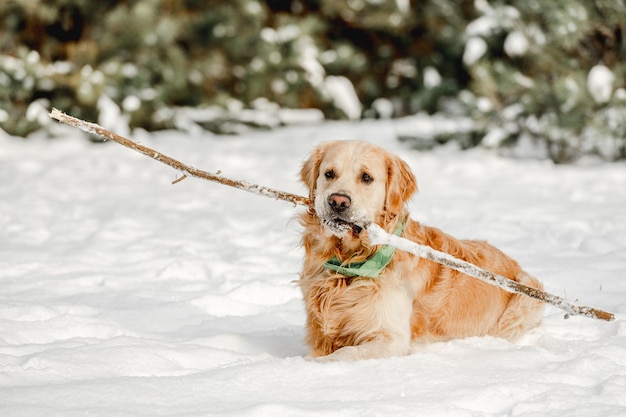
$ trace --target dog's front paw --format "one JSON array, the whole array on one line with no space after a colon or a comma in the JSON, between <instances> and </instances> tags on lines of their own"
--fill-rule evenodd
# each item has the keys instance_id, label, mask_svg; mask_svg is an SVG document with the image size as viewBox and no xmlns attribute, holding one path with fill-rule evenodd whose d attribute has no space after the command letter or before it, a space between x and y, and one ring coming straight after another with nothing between
<instances>
[{"instance_id":1,"label":"dog's front paw","mask_svg":"<svg viewBox=\"0 0 626 417\"><path fill-rule=\"evenodd\" d=\"M323 363L341 361L353 361L357 360L362 359L359 348L354 346L346 346L339 349L328 355L324 356L316 357L314 361Z\"/></svg>"},{"instance_id":2,"label":"dog's front paw","mask_svg":"<svg viewBox=\"0 0 626 417\"><path fill-rule=\"evenodd\" d=\"M410 345L407 343L391 343L387 341L378 340L369 342L355 346L345 346L328 355L315 358L315 361L323 362L342 361L350 361L387 358L391 357L402 356L410 354Z\"/></svg>"}]
</instances>

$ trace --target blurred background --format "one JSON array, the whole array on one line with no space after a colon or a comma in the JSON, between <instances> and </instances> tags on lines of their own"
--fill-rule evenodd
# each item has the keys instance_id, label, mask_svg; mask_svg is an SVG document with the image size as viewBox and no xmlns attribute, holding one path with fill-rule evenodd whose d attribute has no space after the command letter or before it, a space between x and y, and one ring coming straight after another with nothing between
<instances>
[{"instance_id":1,"label":"blurred background","mask_svg":"<svg viewBox=\"0 0 626 417\"><path fill-rule=\"evenodd\" d=\"M11 136L27 137L34 132L50 132L51 122L46 114L52 106L77 117L98 122L108 128L122 121L130 129L173 129L233 134L249 129L267 129L298 122L317 123L325 119L393 118L405 126L397 136L424 150L452 140L465 149L478 145L498 148L529 145L543 149L546 156L557 162L575 161L584 155L597 155L607 160L626 159L626 0L490 0L96 0L1 0L0 5L0 127ZM432 130L429 134L410 125L430 118L457 121L457 129Z\"/></svg>"}]
</instances>

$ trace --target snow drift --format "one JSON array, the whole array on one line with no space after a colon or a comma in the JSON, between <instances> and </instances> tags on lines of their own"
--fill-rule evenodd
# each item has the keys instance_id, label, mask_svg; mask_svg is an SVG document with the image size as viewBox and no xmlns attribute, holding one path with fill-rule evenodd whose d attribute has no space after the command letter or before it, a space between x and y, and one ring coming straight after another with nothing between
<instances>
[{"instance_id":1,"label":"snow drift","mask_svg":"<svg viewBox=\"0 0 626 417\"><path fill-rule=\"evenodd\" d=\"M401 155L414 169L421 191L411 204L414 218L460 237L487 239L512 256L544 282L547 291L617 313L611 324L577 316L564 321L562 311L548 305L543 325L517 345L494 338L472 338L428 345L408 357L347 363L321 364L305 360L307 350L303 343L304 314L299 291L294 285L302 258L294 206L190 178L171 186L178 173L115 144L92 144L72 129L61 139L31 138L28 142L0 136L0 321L0 412L1 416L156 415L316 416L411 415L440 416L622 416L626 414L626 225L626 165L589 162L562 167L545 161L503 159L478 149L462 153L450 147L426 153L413 151L394 140L394 123L390 122L336 123L227 137L186 137L173 131L153 134L137 131L132 138L191 165L208 170L221 170L228 176L302 194L305 188L296 182L300 162L315 145L325 139L356 138L371 141Z\"/></svg>"}]
</instances>

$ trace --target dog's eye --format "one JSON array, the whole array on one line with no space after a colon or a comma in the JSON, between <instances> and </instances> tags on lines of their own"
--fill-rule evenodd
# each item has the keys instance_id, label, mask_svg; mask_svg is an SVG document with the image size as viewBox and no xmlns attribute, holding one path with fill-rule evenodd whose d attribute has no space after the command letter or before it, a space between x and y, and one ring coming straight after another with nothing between
<instances>
[{"instance_id":1,"label":"dog's eye","mask_svg":"<svg viewBox=\"0 0 626 417\"><path fill-rule=\"evenodd\" d=\"M361 176L361 181L366 184L372 183L373 179L369 174L365 173L364 172Z\"/></svg>"},{"instance_id":2,"label":"dog's eye","mask_svg":"<svg viewBox=\"0 0 626 417\"><path fill-rule=\"evenodd\" d=\"M328 180L334 179L336 175L334 171L335 170L329 170L325 172L325 178L330 179Z\"/></svg>"}]
</instances>

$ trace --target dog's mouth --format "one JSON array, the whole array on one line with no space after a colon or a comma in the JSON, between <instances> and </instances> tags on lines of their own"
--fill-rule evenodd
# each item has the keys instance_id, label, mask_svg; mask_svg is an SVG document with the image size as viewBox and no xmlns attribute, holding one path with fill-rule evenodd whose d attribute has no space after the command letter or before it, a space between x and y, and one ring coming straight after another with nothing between
<instances>
[{"instance_id":1,"label":"dog's mouth","mask_svg":"<svg viewBox=\"0 0 626 417\"><path fill-rule=\"evenodd\" d=\"M351 232L355 236L359 235L363 229L363 227L355 222L351 222L340 218L331 218L327 219L322 219L322 225L327 229L337 235L342 235Z\"/></svg>"}]
</instances>

